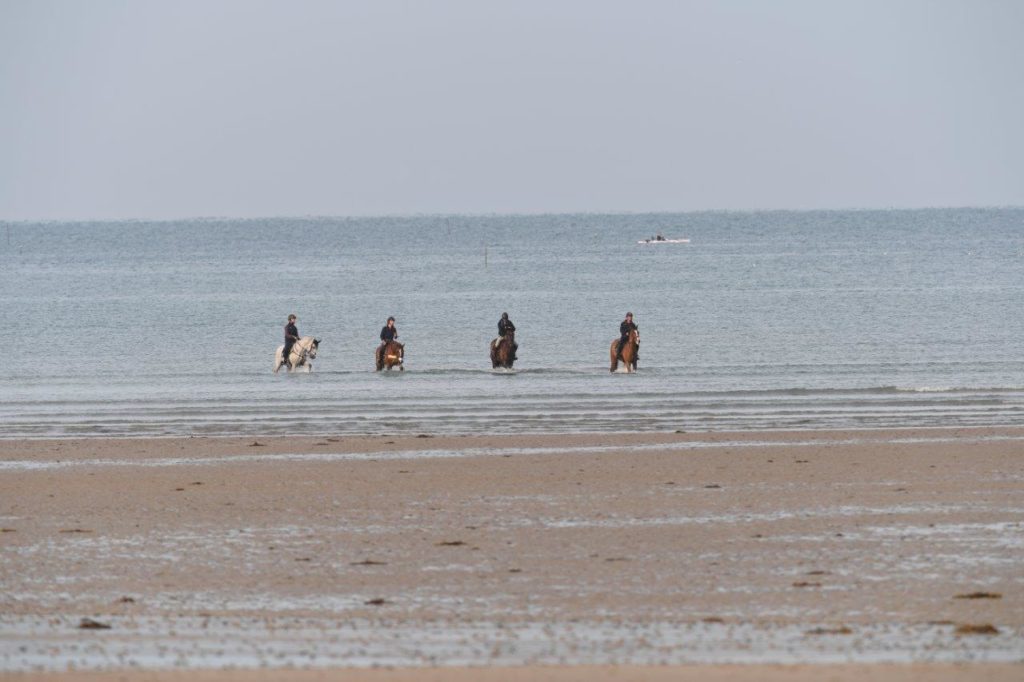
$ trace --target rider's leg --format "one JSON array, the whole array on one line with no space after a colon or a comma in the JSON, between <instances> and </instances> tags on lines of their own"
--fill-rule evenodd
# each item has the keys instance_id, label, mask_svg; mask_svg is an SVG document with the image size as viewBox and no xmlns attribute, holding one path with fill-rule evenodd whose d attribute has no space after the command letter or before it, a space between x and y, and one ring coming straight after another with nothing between
<instances>
[{"instance_id":1,"label":"rider's leg","mask_svg":"<svg viewBox=\"0 0 1024 682\"><path fill-rule=\"evenodd\" d=\"M625 345L627 339L623 338L620 338L616 352L618 360L622 361L622 352Z\"/></svg>"},{"instance_id":2,"label":"rider's leg","mask_svg":"<svg viewBox=\"0 0 1024 682\"><path fill-rule=\"evenodd\" d=\"M290 360L291 349L293 344L286 344L283 350L282 355L282 364L291 365Z\"/></svg>"}]
</instances>

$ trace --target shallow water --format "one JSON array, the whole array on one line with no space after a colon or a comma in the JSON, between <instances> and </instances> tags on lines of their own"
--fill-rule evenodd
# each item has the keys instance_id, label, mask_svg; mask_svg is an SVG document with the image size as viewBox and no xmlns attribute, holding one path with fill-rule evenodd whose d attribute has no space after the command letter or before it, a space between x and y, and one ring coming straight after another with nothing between
<instances>
[{"instance_id":1,"label":"shallow water","mask_svg":"<svg viewBox=\"0 0 1024 682\"><path fill-rule=\"evenodd\" d=\"M200 220L162 223L2 224L0 229L0 342L6 358L0 384L0 437L272 433L539 432L1003 425L1024 424L1024 210L1020 209L938 210L334 219ZM269 367L288 312L299 314L299 331L323 339L312 375L273 376ZM627 308L636 314L642 337L640 373L609 375L608 347ZM515 373L491 372L486 349L501 311L508 311L518 328L520 362ZM380 325L393 314L407 348L407 372L373 373L372 355ZM636 241L659 231L669 237L689 237L690 244L638 245Z\"/></svg>"},{"instance_id":2,"label":"shallow water","mask_svg":"<svg viewBox=\"0 0 1024 682\"><path fill-rule=\"evenodd\" d=\"M815 628L787 625L761 626L744 623L654 622L629 623L619 619L532 624L444 622L443 627L344 619L258 618L106 618L113 630L78 634L74 620L25 617L0 617L0 667L11 672L141 668L160 669L326 667L512 665L640 665L745 663L788 664L803 663L1020 662L1020 633L1010 630L989 638L958 638L947 625L894 625L856 626L837 636L831 623Z\"/></svg>"}]
</instances>

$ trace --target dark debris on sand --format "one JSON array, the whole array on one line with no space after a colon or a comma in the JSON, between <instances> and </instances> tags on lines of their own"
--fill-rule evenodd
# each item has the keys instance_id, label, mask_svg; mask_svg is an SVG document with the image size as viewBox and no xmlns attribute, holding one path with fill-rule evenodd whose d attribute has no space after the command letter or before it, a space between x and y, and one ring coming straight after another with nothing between
<instances>
[{"instance_id":1,"label":"dark debris on sand","mask_svg":"<svg viewBox=\"0 0 1024 682\"><path fill-rule=\"evenodd\" d=\"M110 625L84 616L81 620L78 626L79 629L99 630L104 629L111 629Z\"/></svg>"},{"instance_id":2,"label":"dark debris on sand","mask_svg":"<svg viewBox=\"0 0 1024 682\"><path fill-rule=\"evenodd\" d=\"M969 593L959 594L954 597L956 599L1001 599L1002 595L999 593L977 591Z\"/></svg>"},{"instance_id":3,"label":"dark debris on sand","mask_svg":"<svg viewBox=\"0 0 1024 682\"><path fill-rule=\"evenodd\" d=\"M853 634L853 632L848 626L842 626L835 628L830 628L818 627L808 631L804 634L809 635L846 635Z\"/></svg>"},{"instance_id":4,"label":"dark debris on sand","mask_svg":"<svg viewBox=\"0 0 1024 682\"><path fill-rule=\"evenodd\" d=\"M995 626L985 623L987 624L960 624L954 631L956 635L995 635L999 634L999 630Z\"/></svg>"}]
</instances>

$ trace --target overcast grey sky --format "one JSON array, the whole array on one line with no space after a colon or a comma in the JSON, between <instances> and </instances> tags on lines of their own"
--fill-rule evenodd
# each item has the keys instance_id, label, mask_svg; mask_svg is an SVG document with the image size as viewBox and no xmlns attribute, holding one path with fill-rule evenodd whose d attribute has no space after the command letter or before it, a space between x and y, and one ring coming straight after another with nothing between
<instances>
[{"instance_id":1,"label":"overcast grey sky","mask_svg":"<svg viewBox=\"0 0 1024 682\"><path fill-rule=\"evenodd\" d=\"M1024 3L1011 0L707 2L480 1L109 1L0 0L0 220L494 212L651 211L714 209L1024 205Z\"/></svg>"}]
</instances>

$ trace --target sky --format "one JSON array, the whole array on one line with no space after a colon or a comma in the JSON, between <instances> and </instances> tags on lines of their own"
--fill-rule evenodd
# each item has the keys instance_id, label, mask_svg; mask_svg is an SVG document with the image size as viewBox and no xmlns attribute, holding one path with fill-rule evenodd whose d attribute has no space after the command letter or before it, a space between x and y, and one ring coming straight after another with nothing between
<instances>
[{"instance_id":1,"label":"sky","mask_svg":"<svg viewBox=\"0 0 1024 682\"><path fill-rule=\"evenodd\" d=\"M1024 2L988 0L730 1L391 1L0 0L0 220L172 219L190 217L347 216L434 213L546 213L1024 205Z\"/></svg>"}]
</instances>

